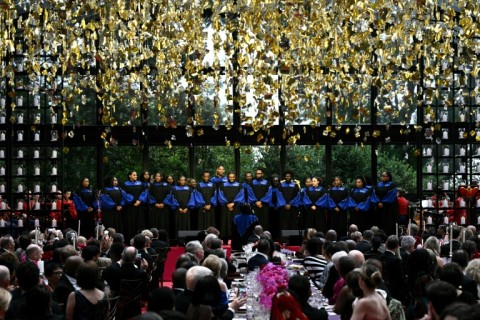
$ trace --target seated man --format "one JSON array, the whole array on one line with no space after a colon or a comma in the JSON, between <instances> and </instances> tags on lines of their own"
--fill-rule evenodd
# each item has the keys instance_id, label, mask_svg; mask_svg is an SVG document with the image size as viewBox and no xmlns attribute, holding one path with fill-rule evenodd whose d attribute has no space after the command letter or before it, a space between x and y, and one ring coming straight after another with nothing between
<instances>
[{"instance_id":1,"label":"seated man","mask_svg":"<svg viewBox=\"0 0 480 320\"><path fill-rule=\"evenodd\" d=\"M252 257L248 260L248 267L249 271L253 271L256 267L260 267L268 263L269 261L268 257L270 252L270 242L266 239L260 239L257 246L257 253Z\"/></svg>"}]
</instances>

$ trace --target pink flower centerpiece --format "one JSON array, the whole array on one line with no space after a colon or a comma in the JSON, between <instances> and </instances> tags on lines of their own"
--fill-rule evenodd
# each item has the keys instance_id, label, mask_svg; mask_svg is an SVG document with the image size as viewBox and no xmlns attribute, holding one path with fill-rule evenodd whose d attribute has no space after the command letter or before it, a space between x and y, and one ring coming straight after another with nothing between
<instances>
[{"instance_id":1,"label":"pink flower centerpiece","mask_svg":"<svg viewBox=\"0 0 480 320\"><path fill-rule=\"evenodd\" d=\"M273 296L277 293L277 291L286 289L288 284L288 274L286 270L283 266L275 265L272 263L268 263L258 272L256 280L261 284L262 288L260 295L260 304L266 308L270 309L272 305L272 300Z\"/></svg>"}]
</instances>

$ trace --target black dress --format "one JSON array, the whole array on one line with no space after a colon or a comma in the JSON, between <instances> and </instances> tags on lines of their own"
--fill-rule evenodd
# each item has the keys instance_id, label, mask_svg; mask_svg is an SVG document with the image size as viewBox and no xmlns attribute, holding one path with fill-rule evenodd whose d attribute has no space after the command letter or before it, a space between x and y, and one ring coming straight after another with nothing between
<instances>
[{"instance_id":1,"label":"black dress","mask_svg":"<svg viewBox=\"0 0 480 320\"><path fill-rule=\"evenodd\" d=\"M165 203L171 192L171 187L168 183L164 182L153 182L150 186L150 205L149 216L150 226L155 228L168 230L170 226L170 207ZM164 204L163 208L158 208L156 205L159 204Z\"/></svg>"},{"instance_id":2,"label":"black dress","mask_svg":"<svg viewBox=\"0 0 480 320\"><path fill-rule=\"evenodd\" d=\"M126 181L124 184L124 188L125 192L133 197L133 201L125 205L124 212L124 217L123 221L124 225L125 240L129 239L136 235L139 231L145 228L144 215L144 209L142 205L134 206L135 203L138 199L140 202L145 201L143 192L143 184L139 181Z\"/></svg>"},{"instance_id":3,"label":"black dress","mask_svg":"<svg viewBox=\"0 0 480 320\"><path fill-rule=\"evenodd\" d=\"M75 291L75 297L74 320L103 320L107 318L107 314L109 309L109 305L108 300L106 294L104 294L103 298L96 303L97 304L93 304L79 291Z\"/></svg>"}]
</instances>

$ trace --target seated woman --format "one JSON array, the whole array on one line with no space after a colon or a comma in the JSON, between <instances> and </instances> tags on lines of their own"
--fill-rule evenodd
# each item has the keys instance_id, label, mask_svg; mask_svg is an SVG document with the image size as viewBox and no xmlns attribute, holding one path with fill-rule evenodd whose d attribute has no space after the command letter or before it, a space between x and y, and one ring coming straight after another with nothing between
<instances>
[{"instance_id":1,"label":"seated woman","mask_svg":"<svg viewBox=\"0 0 480 320\"><path fill-rule=\"evenodd\" d=\"M259 224L258 219L252 211L251 207L249 203L245 203L240 206L240 213L234 216L233 220L232 233L232 250L241 250L243 245L248 244L248 239L253 233L254 228Z\"/></svg>"},{"instance_id":2,"label":"seated woman","mask_svg":"<svg viewBox=\"0 0 480 320\"><path fill-rule=\"evenodd\" d=\"M319 287L320 278L321 278L325 268L327 261L322 254L323 241L317 237L313 237L307 241L305 254L307 254L303 261L303 265L308 272L308 274L315 286Z\"/></svg>"},{"instance_id":3,"label":"seated woman","mask_svg":"<svg viewBox=\"0 0 480 320\"><path fill-rule=\"evenodd\" d=\"M377 293L375 289L378 282L381 278L381 273L377 271L373 273L369 278L363 269L356 269L351 271L347 277L347 283L358 300L354 301L353 312L351 319L355 320L359 319L368 320L392 320L384 297Z\"/></svg>"}]
</instances>

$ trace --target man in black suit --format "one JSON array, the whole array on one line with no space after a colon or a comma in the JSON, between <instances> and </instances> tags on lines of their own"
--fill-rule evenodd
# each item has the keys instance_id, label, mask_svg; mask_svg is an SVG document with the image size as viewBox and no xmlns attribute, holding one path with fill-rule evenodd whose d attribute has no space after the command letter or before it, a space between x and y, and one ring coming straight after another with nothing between
<instances>
[{"instance_id":1,"label":"man in black suit","mask_svg":"<svg viewBox=\"0 0 480 320\"><path fill-rule=\"evenodd\" d=\"M206 267L200 266L194 266L187 270L186 277L186 289L181 293L176 296L175 303L175 310L186 314L192 298L193 292L198 281L202 278L208 275L213 275L212 271Z\"/></svg>"},{"instance_id":2,"label":"man in black suit","mask_svg":"<svg viewBox=\"0 0 480 320\"><path fill-rule=\"evenodd\" d=\"M248 260L248 267L249 271L253 271L256 267L260 267L268 263L269 262L268 257L271 248L270 247L270 242L266 239L260 239L257 246L257 253L252 257Z\"/></svg>"},{"instance_id":3,"label":"man in black suit","mask_svg":"<svg viewBox=\"0 0 480 320\"><path fill-rule=\"evenodd\" d=\"M464 291L470 292L475 299L477 299L478 295L478 290L476 281L469 277L470 276L465 275L465 269L467 266L469 261L469 257L467 253L464 249L460 249L455 251L454 251L452 255L452 262L458 263L463 272L462 289Z\"/></svg>"},{"instance_id":4,"label":"man in black suit","mask_svg":"<svg viewBox=\"0 0 480 320\"><path fill-rule=\"evenodd\" d=\"M409 258L411 253L415 250L415 246L416 240L413 236L406 235L401 237L401 243L400 254L402 261L404 271L405 270L406 270L408 263Z\"/></svg>"},{"instance_id":5,"label":"man in black suit","mask_svg":"<svg viewBox=\"0 0 480 320\"><path fill-rule=\"evenodd\" d=\"M139 291L139 297L129 301L122 301L122 315L125 318L130 318L141 314L141 305L140 301L147 301L148 293L149 276L145 271L148 267L147 261L138 257L138 250L134 247L130 246L124 249L119 269L113 270L111 278L107 282L114 293L120 296L119 304L117 304L117 311L124 294L127 295L133 292L124 292L126 284L128 283L122 280L137 280L138 284L134 288Z\"/></svg>"},{"instance_id":6,"label":"man in black suit","mask_svg":"<svg viewBox=\"0 0 480 320\"><path fill-rule=\"evenodd\" d=\"M294 275L289 279L288 284L288 290L295 298L300 305L304 314L310 319L328 320L328 312L324 309L318 309L311 306L308 302L308 300L311 294L311 289L310 282L309 278L301 275Z\"/></svg>"},{"instance_id":7,"label":"man in black suit","mask_svg":"<svg viewBox=\"0 0 480 320\"><path fill-rule=\"evenodd\" d=\"M459 240L460 235L461 231L461 228L457 226L453 226L453 235L452 248L452 252L453 252L461 248L461 244ZM445 242L447 243L442 244L440 250L440 256L443 257L449 257L450 255L450 242ZM447 226L447 235L449 235L448 232L450 232L451 228Z\"/></svg>"},{"instance_id":8,"label":"man in black suit","mask_svg":"<svg viewBox=\"0 0 480 320\"><path fill-rule=\"evenodd\" d=\"M263 233L263 228L261 225L257 225L254 227L253 234L248 238L247 243L255 243L260 240L260 238Z\"/></svg>"},{"instance_id":9,"label":"man in black suit","mask_svg":"<svg viewBox=\"0 0 480 320\"><path fill-rule=\"evenodd\" d=\"M172 274L172 290L175 296L176 296L185 291L186 287L186 277L187 269L183 268L177 268Z\"/></svg>"},{"instance_id":10,"label":"man in black suit","mask_svg":"<svg viewBox=\"0 0 480 320\"><path fill-rule=\"evenodd\" d=\"M396 255L399 248L399 239L394 235L390 235L387 240L385 253L380 256L380 258L384 266L384 278L388 288L394 298L402 302L405 302L407 293L406 290L406 281L403 269L402 262L401 258Z\"/></svg>"},{"instance_id":11,"label":"man in black suit","mask_svg":"<svg viewBox=\"0 0 480 320\"><path fill-rule=\"evenodd\" d=\"M165 229L164 231L163 229L159 230L156 228L151 228L150 231L152 232L153 236L152 241L150 246L155 250L158 248L167 248L169 247L168 240L168 234Z\"/></svg>"},{"instance_id":12,"label":"man in black suit","mask_svg":"<svg viewBox=\"0 0 480 320\"><path fill-rule=\"evenodd\" d=\"M55 288L53 295L53 299L59 304L65 308L68 297L70 293L76 290L80 289L76 283L76 276L77 270L80 265L84 263L82 258L79 256L70 256L65 260L64 269L64 274L60 278Z\"/></svg>"},{"instance_id":13,"label":"man in black suit","mask_svg":"<svg viewBox=\"0 0 480 320\"><path fill-rule=\"evenodd\" d=\"M362 239L358 240L356 246L356 250L361 251L359 252L365 253L373 248L371 242L373 238L374 234L374 232L368 229L363 232L363 234Z\"/></svg>"}]
</instances>

